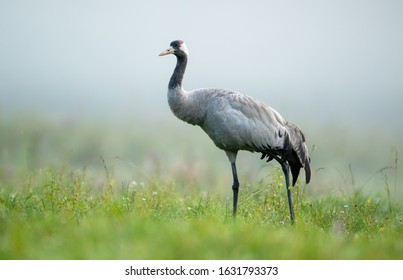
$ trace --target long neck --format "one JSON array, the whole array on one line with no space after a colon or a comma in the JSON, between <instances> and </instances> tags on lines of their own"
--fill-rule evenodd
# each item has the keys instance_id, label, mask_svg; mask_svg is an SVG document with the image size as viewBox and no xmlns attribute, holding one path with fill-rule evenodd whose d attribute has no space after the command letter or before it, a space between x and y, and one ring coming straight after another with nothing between
<instances>
[{"instance_id":1,"label":"long neck","mask_svg":"<svg viewBox=\"0 0 403 280\"><path fill-rule=\"evenodd\" d=\"M178 87L181 88L182 86L182 82L186 68L187 64L187 59L188 59L186 55L182 56L177 56L177 63L173 73L170 80L168 87L169 89L173 89Z\"/></svg>"},{"instance_id":2,"label":"long neck","mask_svg":"<svg viewBox=\"0 0 403 280\"><path fill-rule=\"evenodd\" d=\"M168 103L172 112L173 112L175 116L184 121L194 125L196 124L200 124L204 115L202 111L205 106L201 106L199 98L189 98L189 93L184 90L182 86L182 82L186 67L187 63L187 55L183 56L177 56L177 63L174 71L171 77L168 87Z\"/></svg>"}]
</instances>

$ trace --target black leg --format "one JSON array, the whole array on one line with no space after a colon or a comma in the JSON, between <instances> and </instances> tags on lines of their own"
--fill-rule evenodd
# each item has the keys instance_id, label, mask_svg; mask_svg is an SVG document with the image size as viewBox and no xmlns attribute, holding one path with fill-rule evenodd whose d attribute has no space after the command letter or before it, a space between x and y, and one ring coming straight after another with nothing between
<instances>
[{"instance_id":1,"label":"black leg","mask_svg":"<svg viewBox=\"0 0 403 280\"><path fill-rule=\"evenodd\" d=\"M295 219L293 206L292 201L290 186L289 177L289 166L287 162L286 161L282 161L281 163L282 169L284 173L286 184L287 194L289 207L290 213L290 218L292 223L294 223Z\"/></svg>"},{"instance_id":2,"label":"black leg","mask_svg":"<svg viewBox=\"0 0 403 280\"><path fill-rule=\"evenodd\" d=\"M233 162L231 163L233 178L233 183L232 187L233 191L233 217L235 218L236 216L238 199L239 185L239 184L236 167L235 162Z\"/></svg>"}]
</instances>

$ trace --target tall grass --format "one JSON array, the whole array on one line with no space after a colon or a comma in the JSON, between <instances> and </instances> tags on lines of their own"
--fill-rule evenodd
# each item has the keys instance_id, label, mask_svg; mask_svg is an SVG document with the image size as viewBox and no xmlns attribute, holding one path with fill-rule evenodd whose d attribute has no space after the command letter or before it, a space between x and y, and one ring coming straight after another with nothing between
<instances>
[{"instance_id":1,"label":"tall grass","mask_svg":"<svg viewBox=\"0 0 403 280\"><path fill-rule=\"evenodd\" d=\"M378 191L367 192L353 185L361 185L352 168L350 173L354 180L343 181L349 192L329 190L322 183L319 193L313 187L299 184L292 189L296 216L295 226L290 223L283 177L280 168L262 169L254 173L243 172L237 220L232 219L232 195L228 162L223 157L209 142L199 151L192 146L174 147L181 135L164 135L170 145L144 135L147 129L123 135L112 130L89 130L86 125L66 123L62 126L40 122L28 125L14 121L0 123L1 138L0 177L0 259L403 259L403 211L395 194L399 184L397 151L392 167L375 173L382 178ZM203 153L208 153L208 166L202 166L194 159L203 158ZM246 165L248 158L240 158L241 164ZM187 135L192 141L200 135ZM316 176L326 172L319 167ZM186 153L178 154L183 149Z\"/></svg>"},{"instance_id":2,"label":"tall grass","mask_svg":"<svg viewBox=\"0 0 403 280\"><path fill-rule=\"evenodd\" d=\"M386 197L370 197L355 193L352 197L334 196L313 197L297 187L293 192L296 198L296 212L297 222L293 227L289 221L285 192L279 173L273 176L269 184L261 182L256 186L242 189L238 216L235 222L232 218L230 198L210 193L201 193L195 190L183 192L184 186L156 180L148 183L106 184L100 188L94 189L81 171L47 169L39 171L24 185L18 188L2 186L0 194L0 258L5 259L220 259L259 259L263 258L288 259L399 259L403 257L403 217L400 207L389 207Z\"/></svg>"}]
</instances>

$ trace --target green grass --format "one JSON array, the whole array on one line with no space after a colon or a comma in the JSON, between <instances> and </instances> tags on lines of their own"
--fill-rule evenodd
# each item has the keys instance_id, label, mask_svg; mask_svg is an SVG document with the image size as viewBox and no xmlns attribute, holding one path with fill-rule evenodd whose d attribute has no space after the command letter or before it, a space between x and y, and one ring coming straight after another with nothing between
<instances>
[{"instance_id":1,"label":"green grass","mask_svg":"<svg viewBox=\"0 0 403 280\"><path fill-rule=\"evenodd\" d=\"M296 218L294 226L290 222L284 182L280 169L274 164L266 164L258 160L258 154L239 153L238 168L241 184L239 209L236 221L232 220L232 198L230 165L222 152L215 148L201 130L184 125L172 118L172 127L163 122L133 124L133 129L128 129L129 124L116 122L97 124L80 121L45 120L32 117L29 121L22 118L0 119L0 259L403 259L403 213L399 194L402 180L398 152L366 153L373 150L373 144L361 141L360 149L348 151L348 157L337 147L332 151L331 133L309 138L320 139L317 150L311 151L314 176L309 186L299 185L292 189Z\"/></svg>"},{"instance_id":2,"label":"green grass","mask_svg":"<svg viewBox=\"0 0 403 280\"><path fill-rule=\"evenodd\" d=\"M109 176L109 183L95 188L82 170L70 170L65 167L59 170L50 169L40 170L30 176L26 182L18 187L1 185L0 194L0 259L403 259L403 217L400 207L389 205L387 197L365 196L357 192L350 196L330 195L318 197L309 194L304 186L293 189L297 223L292 226L289 221L285 191L278 169L254 186L242 188L238 217L235 222L231 216L231 193L224 197L213 193L202 193L196 188L155 179L147 183L116 183Z\"/></svg>"}]
</instances>

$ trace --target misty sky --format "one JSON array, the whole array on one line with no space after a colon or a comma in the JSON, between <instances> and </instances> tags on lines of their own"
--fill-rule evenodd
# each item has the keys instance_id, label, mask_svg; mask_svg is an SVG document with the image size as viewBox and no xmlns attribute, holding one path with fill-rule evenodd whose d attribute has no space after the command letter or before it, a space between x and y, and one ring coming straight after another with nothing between
<instances>
[{"instance_id":1,"label":"misty sky","mask_svg":"<svg viewBox=\"0 0 403 280\"><path fill-rule=\"evenodd\" d=\"M0 109L3 113L40 112L45 115L60 114L70 116L81 114L93 116L99 113L131 114L154 117L170 114L166 99L166 87L175 63L174 57L158 57L159 52L168 47L172 40L183 39L187 44L191 56L183 85L188 89L203 87L216 87L233 89L259 98L293 120L302 119L310 124L317 119L366 121L384 125L393 120L392 124L401 127L403 95L403 1L197 1L99 1L42 1L0 0Z\"/></svg>"}]
</instances>

